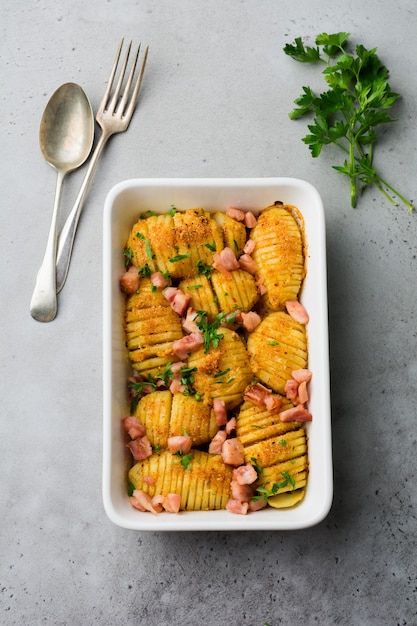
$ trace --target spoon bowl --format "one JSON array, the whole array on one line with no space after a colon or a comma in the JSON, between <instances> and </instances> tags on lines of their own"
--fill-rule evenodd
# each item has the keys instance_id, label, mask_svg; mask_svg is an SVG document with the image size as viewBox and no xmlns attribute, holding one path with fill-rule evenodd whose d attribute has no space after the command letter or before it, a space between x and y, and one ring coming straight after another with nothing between
<instances>
[{"instance_id":1,"label":"spoon bowl","mask_svg":"<svg viewBox=\"0 0 417 626\"><path fill-rule=\"evenodd\" d=\"M53 212L46 249L42 264L38 273L30 307L31 316L38 321L46 322L51 321L55 318L57 311L56 278L57 229L63 180L67 173L77 168L84 163L90 153L93 144L94 134L94 116L89 100L81 87L74 83L66 83L57 89L48 102L41 120L39 137L41 151L45 159L57 172L57 180Z\"/></svg>"}]
</instances>

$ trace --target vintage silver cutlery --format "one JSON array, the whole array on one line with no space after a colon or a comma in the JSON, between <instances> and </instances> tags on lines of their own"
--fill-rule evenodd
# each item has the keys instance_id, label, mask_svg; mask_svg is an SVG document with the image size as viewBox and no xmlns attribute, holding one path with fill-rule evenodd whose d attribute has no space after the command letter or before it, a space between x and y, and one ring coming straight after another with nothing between
<instances>
[{"instance_id":1,"label":"vintage silver cutlery","mask_svg":"<svg viewBox=\"0 0 417 626\"><path fill-rule=\"evenodd\" d=\"M56 283L56 270L57 232L59 212L63 181L67 173L79 167L87 158L92 148L94 136L94 118L91 106L85 93L81 87L74 83L66 83L56 90L48 102L41 120L40 131L40 145L43 156L48 163L57 170L57 179L55 197L52 218L44 258L36 278L36 282L30 305L30 312L33 318L42 322L49 322L55 318L57 310Z\"/></svg>"},{"instance_id":2,"label":"vintage silver cutlery","mask_svg":"<svg viewBox=\"0 0 417 626\"><path fill-rule=\"evenodd\" d=\"M56 269L56 287L57 293L62 289L67 276L76 229L87 192L97 166L98 161L109 138L114 134L126 131L133 115L137 101L148 53L148 47L146 47L137 78L131 91L141 46L139 44L123 93L121 93L131 48L132 41L128 46L124 62L113 95L111 93L123 44L123 38L119 46L106 90L97 113L96 119L102 130L101 135L91 158L86 175L75 203L58 238L58 245Z\"/></svg>"}]
</instances>

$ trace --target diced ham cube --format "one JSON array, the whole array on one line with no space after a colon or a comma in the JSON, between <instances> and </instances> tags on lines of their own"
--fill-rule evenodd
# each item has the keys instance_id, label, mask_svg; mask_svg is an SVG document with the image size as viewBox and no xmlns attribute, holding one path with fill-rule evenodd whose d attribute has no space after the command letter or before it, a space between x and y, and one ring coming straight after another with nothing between
<instances>
[{"instance_id":1,"label":"diced ham cube","mask_svg":"<svg viewBox=\"0 0 417 626\"><path fill-rule=\"evenodd\" d=\"M209 445L208 452L211 454L221 454L223 444L226 441L227 435L225 430L219 430L216 434L211 441Z\"/></svg>"},{"instance_id":2,"label":"diced ham cube","mask_svg":"<svg viewBox=\"0 0 417 626\"><path fill-rule=\"evenodd\" d=\"M132 496L129 498L132 505L133 506L142 512L149 511L156 515L159 511L153 506L152 502L152 498L148 494L141 490L134 490Z\"/></svg>"},{"instance_id":3,"label":"diced ham cube","mask_svg":"<svg viewBox=\"0 0 417 626\"><path fill-rule=\"evenodd\" d=\"M295 403L297 399L298 395L298 388L299 384L296 380L292 379L288 379L285 384L284 389L287 398L291 401Z\"/></svg>"},{"instance_id":4,"label":"diced ham cube","mask_svg":"<svg viewBox=\"0 0 417 626\"><path fill-rule=\"evenodd\" d=\"M297 300L290 300L285 302L285 306L290 316L296 321L303 325L307 324L309 320L309 316L306 310L302 304Z\"/></svg>"},{"instance_id":5,"label":"diced ham cube","mask_svg":"<svg viewBox=\"0 0 417 626\"><path fill-rule=\"evenodd\" d=\"M243 252L250 255L254 251L256 244L255 240L249 238L246 242L246 243L243 249Z\"/></svg>"},{"instance_id":6,"label":"diced ham cube","mask_svg":"<svg viewBox=\"0 0 417 626\"><path fill-rule=\"evenodd\" d=\"M224 463L231 465L238 466L243 464L245 460L244 457L244 450L243 446L241 442L238 438L231 438L224 441L221 452L221 455Z\"/></svg>"},{"instance_id":7,"label":"diced ham cube","mask_svg":"<svg viewBox=\"0 0 417 626\"><path fill-rule=\"evenodd\" d=\"M157 271L158 272L153 272L150 277L151 282L154 286L158 288L162 288L162 289L168 286L168 281L167 279L161 272Z\"/></svg>"},{"instance_id":8,"label":"diced ham cube","mask_svg":"<svg viewBox=\"0 0 417 626\"><path fill-rule=\"evenodd\" d=\"M293 379L297 381L297 383L300 383L304 381L309 382L311 382L310 381L312 377L312 373L310 370L306 369L299 369L298 370L294 370L291 374Z\"/></svg>"},{"instance_id":9,"label":"diced ham cube","mask_svg":"<svg viewBox=\"0 0 417 626\"><path fill-rule=\"evenodd\" d=\"M286 422L295 421L302 422L311 421L313 416L309 413L305 407L301 405L297 405L297 406L286 410L280 413L279 416L281 422Z\"/></svg>"},{"instance_id":10,"label":"diced ham cube","mask_svg":"<svg viewBox=\"0 0 417 626\"><path fill-rule=\"evenodd\" d=\"M152 447L149 440L145 435L136 439L128 443L127 446L130 450L135 460L139 461L151 456L152 452Z\"/></svg>"},{"instance_id":11,"label":"diced ham cube","mask_svg":"<svg viewBox=\"0 0 417 626\"><path fill-rule=\"evenodd\" d=\"M127 294L134 294L138 290L139 286L139 278L138 271L137 267L132 265L129 270L124 273L120 279L120 287L123 292Z\"/></svg>"},{"instance_id":12,"label":"diced ham cube","mask_svg":"<svg viewBox=\"0 0 417 626\"><path fill-rule=\"evenodd\" d=\"M236 430L236 424L237 426L236 417L232 417L226 424L226 428L225 429L228 436Z\"/></svg>"},{"instance_id":13,"label":"diced ham cube","mask_svg":"<svg viewBox=\"0 0 417 626\"><path fill-rule=\"evenodd\" d=\"M305 404L307 403L309 399L309 395L307 387L307 383L308 382L304 381L299 384L298 391L298 402L301 404Z\"/></svg>"},{"instance_id":14,"label":"diced ham cube","mask_svg":"<svg viewBox=\"0 0 417 626\"><path fill-rule=\"evenodd\" d=\"M165 511L173 513L178 513L180 509L180 505L181 499L180 495L175 493L169 493L163 500L162 505Z\"/></svg>"},{"instance_id":15,"label":"diced ham cube","mask_svg":"<svg viewBox=\"0 0 417 626\"><path fill-rule=\"evenodd\" d=\"M256 225L257 221L255 216L254 215L251 211L246 211L245 214L244 218L245 224L247 228L252 228Z\"/></svg>"},{"instance_id":16,"label":"diced ham cube","mask_svg":"<svg viewBox=\"0 0 417 626\"><path fill-rule=\"evenodd\" d=\"M226 247L218 253L213 254L213 267L221 272L222 268L228 272L239 268L240 266L239 262L236 258L234 251L230 247Z\"/></svg>"},{"instance_id":17,"label":"diced ham cube","mask_svg":"<svg viewBox=\"0 0 417 626\"><path fill-rule=\"evenodd\" d=\"M193 333L173 342L172 349L173 353L181 360L187 360L189 353L193 352L200 348L204 344L204 340L203 335L199 332L193 332Z\"/></svg>"},{"instance_id":18,"label":"diced ham cube","mask_svg":"<svg viewBox=\"0 0 417 626\"><path fill-rule=\"evenodd\" d=\"M126 416L122 421L123 426L129 435L131 439L136 439L143 436L145 433L145 428L137 416Z\"/></svg>"},{"instance_id":19,"label":"diced ham cube","mask_svg":"<svg viewBox=\"0 0 417 626\"><path fill-rule=\"evenodd\" d=\"M227 415L226 406L224 401L216 398L213 402L213 408L215 415L216 419L216 423L218 426L222 426L226 424L227 420Z\"/></svg>"},{"instance_id":20,"label":"diced ham cube","mask_svg":"<svg viewBox=\"0 0 417 626\"><path fill-rule=\"evenodd\" d=\"M248 332L252 332L260 323L261 322L261 318L257 313L253 311L246 312L248 313L243 312L241 313L243 326Z\"/></svg>"},{"instance_id":21,"label":"diced ham cube","mask_svg":"<svg viewBox=\"0 0 417 626\"><path fill-rule=\"evenodd\" d=\"M258 268L258 267L256 263L253 259L249 254L243 253L239 258L239 264L240 268L244 270L253 275L257 274Z\"/></svg>"},{"instance_id":22,"label":"diced ham cube","mask_svg":"<svg viewBox=\"0 0 417 626\"><path fill-rule=\"evenodd\" d=\"M278 412L282 405L282 397L277 394L270 393L270 394L264 396L264 404L268 411L272 413L274 413Z\"/></svg>"},{"instance_id":23,"label":"diced ham cube","mask_svg":"<svg viewBox=\"0 0 417 626\"><path fill-rule=\"evenodd\" d=\"M185 435L180 435L176 436L168 437L167 444L168 450L172 453L182 452L183 454L187 454L191 450L192 444L192 440L191 436Z\"/></svg>"},{"instance_id":24,"label":"diced ham cube","mask_svg":"<svg viewBox=\"0 0 417 626\"><path fill-rule=\"evenodd\" d=\"M233 471L233 478L241 485L250 485L256 481L258 477L257 473L253 465L249 463L236 468Z\"/></svg>"},{"instance_id":25,"label":"diced ham cube","mask_svg":"<svg viewBox=\"0 0 417 626\"><path fill-rule=\"evenodd\" d=\"M267 502L262 498L261 498L257 500L251 500L249 503L249 511L252 512L258 511L266 507L267 506Z\"/></svg>"},{"instance_id":26,"label":"diced ham cube","mask_svg":"<svg viewBox=\"0 0 417 626\"><path fill-rule=\"evenodd\" d=\"M245 212L239 209L238 209L231 207L226 210L226 215L227 215L233 219L240 222L244 222L245 220Z\"/></svg>"},{"instance_id":27,"label":"diced ham cube","mask_svg":"<svg viewBox=\"0 0 417 626\"><path fill-rule=\"evenodd\" d=\"M226 509L231 512L237 514L246 515L248 511L249 506L248 502L241 502L237 500L231 499L227 502L226 507Z\"/></svg>"},{"instance_id":28,"label":"diced ham cube","mask_svg":"<svg viewBox=\"0 0 417 626\"><path fill-rule=\"evenodd\" d=\"M240 484L235 480L231 480L231 489L232 499L242 502L249 502L254 495L253 490L251 486L247 484Z\"/></svg>"}]
</instances>

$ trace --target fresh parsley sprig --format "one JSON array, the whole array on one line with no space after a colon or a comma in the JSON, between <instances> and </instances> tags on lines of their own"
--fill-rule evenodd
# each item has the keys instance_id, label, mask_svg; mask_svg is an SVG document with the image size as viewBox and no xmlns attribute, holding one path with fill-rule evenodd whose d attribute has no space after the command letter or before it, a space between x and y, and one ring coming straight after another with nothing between
<instances>
[{"instance_id":1,"label":"fresh parsley sprig","mask_svg":"<svg viewBox=\"0 0 417 626\"><path fill-rule=\"evenodd\" d=\"M387 112L400 96L392 91L388 81L389 71L381 62L376 53L376 48L368 50L363 45L357 45L353 54L348 53L347 44L350 33L340 32L335 34L321 33L315 40L315 47L305 45L301 37L296 38L294 44L287 44L283 49L285 53L296 61L308 63L320 63L324 64L323 75L329 89L317 96L310 87L303 87L303 94L294 101L297 106L289 114L290 119L298 119L310 113L314 116L313 123L308 125L309 133L302 139L308 146L313 157L318 157L324 145L333 144L342 150L346 155L343 165L333 165L335 170L347 176L350 180L350 198L352 207L356 206L359 192L369 185L375 184L378 189L392 204L398 205L390 193L400 199L410 210L414 209L413 204L409 201L377 172L373 164L373 153L377 126L395 121Z\"/></svg>"}]
</instances>

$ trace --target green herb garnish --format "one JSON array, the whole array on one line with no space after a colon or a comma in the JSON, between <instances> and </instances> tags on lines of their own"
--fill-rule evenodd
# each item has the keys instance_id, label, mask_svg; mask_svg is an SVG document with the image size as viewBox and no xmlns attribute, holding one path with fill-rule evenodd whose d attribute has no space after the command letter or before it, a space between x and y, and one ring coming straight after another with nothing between
<instances>
[{"instance_id":1,"label":"green herb garnish","mask_svg":"<svg viewBox=\"0 0 417 626\"><path fill-rule=\"evenodd\" d=\"M217 249L216 244L214 241L212 244L208 243L205 244L205 248L206 246L210 251L215 252L216 252Z\"/></svg>"},{"instance_id":2,"label":"green herb garnish","mask_svg":"<svg viewBox=\"0 0 417 626\"><path fill-rule=\"evenodd\" d=\"M296 484L294 479L287 470L281 473L284 479L282 482L273 484L270 490L267 489L261 486L256 489L259 495L253 496L252 500L256 501L261 499L268 500L268 498L277 494L278 490L286 487L290 484L293 490Z\"/></svg>"},{"instance_id":3,"label":"green herb garnish","mask_svg":"<svg viewBox=\"0 0 417 626\"><path fill-rule=\"evenodd\" d=\"M176 262L189 258L191 255L191 253L186 253L188 254L179 254L175 256L170 258L169 261L172 263Z\"/></svg>"},{"instance_id":4,"label":"green herb garnish","mask_svg":"<svg viewBox=\"0 0 417 626\"><path fill-rule=\"evenodd\" d=\"M139 269L138 273L141 278L150 278L152 271L148 264L146 263L143 267Z\"/></svg>"},{"instance_id":5,"label":"green herb garnish","mask_svg":"<svg viewBox=\"0 0 417 626\"><path fill-rule=\"evenodd\" d=\"M197 315L195 317L195 321L204 339L205 354L209 351L211 345L215 348L217 348L224 335L217 332L224 317L224 312L218 315L213 322L209 322L208 320L206 311L197 311Z\"/></svg>"},{"instance_id":6,"label":"green herb garnish","mask_svg":"<svg viewBox=\"0 0 417 626\"><path fill-rule=\"evenodd\" d=\"M204 263L204 262L200 260L197 262L197 266L198 274L207 276L207 278L210 278L213 268L212 266Z\"/></svg>"},{"instance_id":7,"label":"green herb garnish","mask_svg":"<svg viewBox=\"0 0 417 626\"><path fill-rule=\"evenodd\" d=\"M167 212L169 214L167 215L173 216L177 211L176 207L173 205L171 205L171 209Z\"/></svg>"},{"instance_id":8,"label":"green herb garnish","mask_svg":"<svg viewBox=\"0 0 417 626\"><path fill-rule=\"evenodd\" d=\"M324 65L323 75L329 89L317 96L310 87L303 87L303 94L295 100L296 108L288 115L293 121L311 112L314 116L313 123L307 126L310 132L302 140L307 144L313 157L318 157L324 145L334 144L346 154L344 164L333 166L335 170L347 176L350 180L350 198L352 207L356 206L359 192L369 185L375 184L378 189L392 204L397 205L396 201L391 197L390 192L399 198L410 210L414 209L413 205L397 190L378 174L373 164L373 148L377 137L375 127L395 121L387 112L400 96L392 91L388 81L389 71L381 62L376 53L376 48L368 50L363 45L357 45L353 54L347 52L347 43L350 33L341 32L334 34L321 33L315 40L316 47L305 46L301 37L296 38L294 44L287 44L283 50L287 55L300 62L318 62Z\"/></svg>"},{"instance_id":9,"label":"green herb garnish","mask_svg":"<svg viewBox=\"0 0 417 626\"><path fill-rule=\"evenodd\" d=\"M190 469L190 464L192 460L194 457L193 453L189 453L185 455L183 453L181 450L178 451L173 454L180 457L180 462L183 468L183 469L188 470Z\"/></svg>"},{"instance_id":10,"label":"green herb garnish","mask_svg":"<svg viewBox=\"0 0 417 626\"><path fill-rule=\"evenodd\" d=\"M125 267L128 267L130 264L133 257L133 252L131 248L129 247L125 249L123 253L124 257L124 261Z\"/></svg>"}]
</instances>

